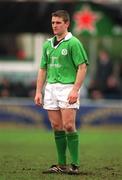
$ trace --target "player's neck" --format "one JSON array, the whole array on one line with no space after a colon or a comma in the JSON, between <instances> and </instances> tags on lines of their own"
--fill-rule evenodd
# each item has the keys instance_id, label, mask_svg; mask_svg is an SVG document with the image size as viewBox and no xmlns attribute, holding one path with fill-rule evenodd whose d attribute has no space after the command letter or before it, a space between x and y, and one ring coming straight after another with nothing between
<instances>
[{"instance_id":1,"label":"player's neck","mask_svg":"<svg viewBox=\"0 0 122 180\"><path fill-rule=\"evenodd\" d=\"M60 40L65 38L65 36L69 33L67 32L64 33L60 35L56 35L56 37L57 41L61 41Z\"/></svg>"}]
</instances>

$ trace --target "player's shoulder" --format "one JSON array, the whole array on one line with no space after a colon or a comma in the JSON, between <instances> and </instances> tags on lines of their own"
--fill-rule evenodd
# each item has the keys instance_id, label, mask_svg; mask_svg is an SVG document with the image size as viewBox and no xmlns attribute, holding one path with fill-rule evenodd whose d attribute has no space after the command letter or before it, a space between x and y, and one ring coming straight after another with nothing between
<instances>
[{"instance_id":1,"label":"player's shoulder","mask_svg":"<svg viewBox=\"0 0 122 180\"><path fill-rule=\"evenodd\" d=\"M73 35L71 39L71 41L76 43L77 41L79 44L80 41L77 37Z\"/></svg>"},{"instance_id":2,"label":"player's shoulder","mask_svg":"<svg viewBox=\"0 0 122 180\"><path fill-rule=\"evenodd\" d=\"M78 40L71 32L67 32L69 33L65 36L64 40L67 41L73 41L71 42L76 41Z\"/></svg>"},{"instance_id":3,"label":"player's shoulder","mask_svg":"<svg viewBox=\"0 0 122 180\"><path fill-rule=\"evenodd\" d=\"M83 44L81 42L76 36L72 35L72 38L70 40L70 44L71 46L75 46L78 45L78 46Z\"/></svg>"},{"instance_id":4,"label":"player's shoulder","mask_svg":"<svg viewBox=\"0 0 122 180\"><path fill-rule=\"evenodd\" d=\"M51 38L46 40L45 39L44 46L45 46L49 44Z\"/></svg>"},{"instance_id":5,"label":"player's shoulder","mask_svg":"<svg viewBox=\"0 0 122 180\"><path fill-rule=\"evenodd\" d=\"M53 38L48 38L48 40L47 38L43 44L44 49L45 48L49 47L50 43L51 42Z\"/></svg>"}]
</instances>

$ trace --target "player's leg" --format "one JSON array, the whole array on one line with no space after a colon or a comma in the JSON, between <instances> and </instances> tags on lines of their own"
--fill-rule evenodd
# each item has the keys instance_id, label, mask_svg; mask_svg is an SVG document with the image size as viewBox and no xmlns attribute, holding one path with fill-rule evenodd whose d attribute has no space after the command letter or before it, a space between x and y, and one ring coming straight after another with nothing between
<instances>
[{"instance_id":1,"label":"player's leg","mask_svg":"<svg viewBox=\"0 0 122 180\"><path fill-rule=\"evenodd\" d=\"M58 158L58 165L63 166L67 165L66 164L66 146L67 148L66 134L63 128L62 117L61 119L61 114L60 110L48 110L48 116L51 123L52 129L53 127L55 140L57 150Z\"/></svg>"},{"instance_id":2,"label":"player's leg","mask_svg":"<svg viewBox=\"0 0 122 180\"><path fill-rule=\"evenodd\" d=\"M69 104L68 100L68 96L71 91L73 87L73 84L68 84L62 85L62 84L59 86L60 90L58 96L59 108L60 106L61 111L61 115L63 123L64 128L67 133L66 132L68 148L70 152L73 166L73 169L76 169L74 168L75 166L77 170L78 169L79 163L79 138L77 130L76 132L76 127L75 123L76 119L76 111L79 107L79 98L78 98L76 103L72 104Z\"/></svg>"},{"instance_id":3,"label":"player's leg","mask_svg":"<svg viewBox=\"0 0 122 180\"><path fill-rule=\"evenodd\" d=\"M63 108L65 109L61 109L62 118L65 130L67 131L67 142L69 151L71 156L72 162L71 173L78 173L79 159L79 139L78 132L76 130L76 124L75 126L76 122L75 123L76 119L76 109L72 108L66 108L68 109Z\"/></svg>"},{"instance_id":4,"label":"player's leg","mask_svg":"<svg viewBox=\"0 0 122 180\"><path fill-rule=\"evenodd\" d=\"M44 99L43 104L44 102L43 108L47 110L49 119L51 123L51 125L54 131L54 135L55 139L57 152L58 158L58 165L52 165L48 170L43 172L44 173L55 173L64 171L65 168L63 168L66 163L66 146L67 146L65 130L64 132L63 127L61 116L61 113L58 106L58 103L55 92L55 85L53 84L49 84L47 83L45 87Z\"/></svg>"},{"instance_id":5,"label":"player's leg","mask_svg":"<svg viewBox=\"0 0 122 180\"><path fill-rule=\"evenodd\" d=\"M51 124L52 129L55 131L63 131L63 124L61 116L61 111L59 110L47 110L49 119Z\"/></svg>"}]
</instances>

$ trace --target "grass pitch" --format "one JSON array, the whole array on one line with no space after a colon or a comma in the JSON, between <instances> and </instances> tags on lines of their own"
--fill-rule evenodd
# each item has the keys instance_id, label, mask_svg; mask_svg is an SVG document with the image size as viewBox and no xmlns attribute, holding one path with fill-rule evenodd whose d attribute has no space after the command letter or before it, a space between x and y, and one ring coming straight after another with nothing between
<instances>
[{"instance_id":1,"label":"grass pitch","mask_svg":"<svg viewBox=\"0 0 122 180\"><path fill-rule=\"evenodd\" d=\"M122 180L122 173L121 175L122 168L122 134L121 130L88 130L82 129L79 131L80 137L80 157L81 165L80 169L82 174L78 176L69 175L47 174L42 174L42 171L46 169L51 165L56 163L56 153L54 140L52 132L45 131L40 129L9 129L2 129L1 127L0 132L0 180L49 180L53 179L54 180L75 180L73 179L82 180ZM68 153L68 163L70 163L70 157Z\"/></svg>"}]
</instances>

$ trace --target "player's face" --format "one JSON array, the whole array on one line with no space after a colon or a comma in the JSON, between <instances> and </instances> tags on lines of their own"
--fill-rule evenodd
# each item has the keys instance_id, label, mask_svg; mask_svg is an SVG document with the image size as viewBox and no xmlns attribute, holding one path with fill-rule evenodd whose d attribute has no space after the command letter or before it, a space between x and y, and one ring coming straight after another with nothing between
<instances>
[{"instance_id":1,"label":"player's face","mask_svg":"<svg viewBox=\"0 0 122 180\"><path fill-rule=\"evenodd\" d=\"M68 22L64 22L62 18L60 17L53 16L52 19L52 27L54 35L60 36L66 33L68 28L69 24Z\"/></svg>"}]
</instances>

